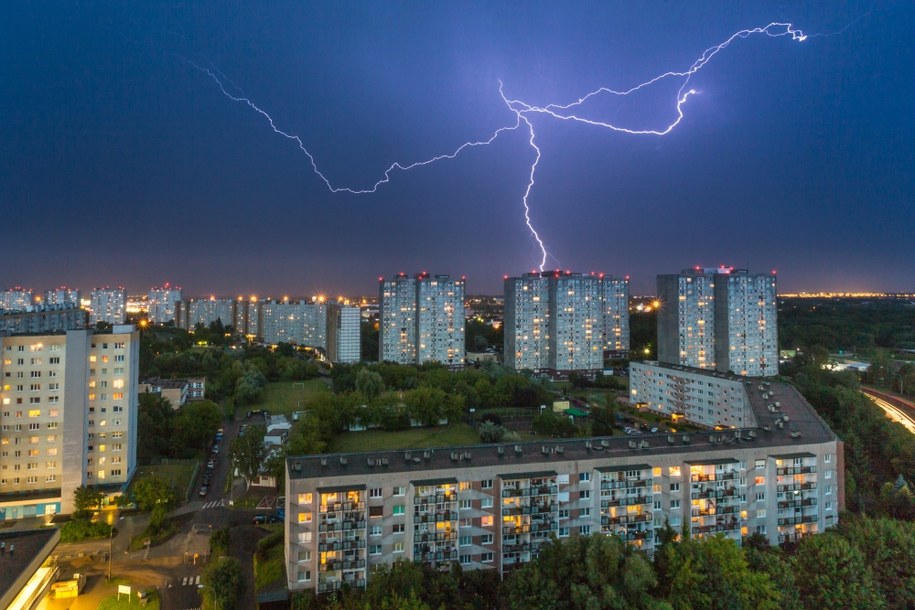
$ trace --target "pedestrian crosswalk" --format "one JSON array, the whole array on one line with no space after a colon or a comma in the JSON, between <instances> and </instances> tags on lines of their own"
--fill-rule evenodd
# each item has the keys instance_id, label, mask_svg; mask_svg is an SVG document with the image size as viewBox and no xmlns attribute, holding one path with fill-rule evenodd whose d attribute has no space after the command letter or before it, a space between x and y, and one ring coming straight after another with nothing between
<instances>
[{"instance_id":1,"label":"pedestrian crosswalk","mask_svg":"<svg viewBox=\"0 0 915 610\"><path fill-rule=\"evenodd\" d=\"M219 507L224 507L226 504L226 499L210 501L204 504L201 510L206 510Z\"/></svg>"},{"instance_id":2,"label":"pedestrian crosswalk","mask_svg":"<svg viewBox=\"0 0 915 610\"><path fill-rule=\"evenodd\" d=\"M200 575L192 576L176 577L173 583L169 584L169 587L176 586L174 587L183 586L196 586L200 584L201 577Z\"/></svg>"}]
</instances>

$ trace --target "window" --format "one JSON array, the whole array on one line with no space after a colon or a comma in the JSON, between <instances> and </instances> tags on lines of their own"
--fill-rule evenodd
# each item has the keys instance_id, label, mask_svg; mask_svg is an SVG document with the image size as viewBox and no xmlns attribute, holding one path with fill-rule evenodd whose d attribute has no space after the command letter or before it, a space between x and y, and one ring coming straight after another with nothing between
<instances>
[{"instance_id":1,"label":"window","mask_svg":"<svg viewBox=\"0 0 915 610\"><path fill-rule=\"evenodd\" d=\"M376 556L381 555L382 551L382 544L373 544L369 546L369 555Z\"/></svg>"},{"instance_id":2,"label":"window","mask_svg":"<svg viewBox=\"0 0 915 610\"><path fill-rule=\"evenodd\" d=\"M402 542L395 542L393 546L393 552L396 553L402 553L404 552L405 544Z\"/></svg>"},{"instance_id":3,"label":"window","mask_svg":"<svg viewBox=\"0 0 915 610\"><path fill-rule=\"evenodd\" d=\"M826 470L825 473L825 479L831 479L832 477L832 471L830 470Z\"/></svg>"},{"instance_id":4,"label":"window","mask_svg":"<svg viewBox=\"0 0 915 610\"><path fill-rule=\"evenodd\" d=\"M395 523L392 527L392 531L394 534L398 534L406 532L405 531L405 524L403 523Z\"/></svg>"},{"instance_id":5,"label":"window","mask_svg":"<svg viewBox=\"0 0 915 610\"><path fill-rule=\"evenodd\" d=\"M832 493L832 485L825 485L824 492L825 495L831 495Z\"/></svg>"},{"instance_id":6,"label":"window","mask_svg":"<svg viewBox=\"0 0 915 610\"><path fill-rule=\"evenodd\" d=\"M832 454L828 453L824 455L824 462L827 463L831 463L832 459Z\"/></svg>"},{"instance_id":7,"label":"window","mask_svg":"<svg viewBox=\"0 0 915 610\"><path fill-rule=\"evenodd\" d=\"M311 561L311 551L309 550L302 550L298 551L298 561Z\"/></svg>"},{"instance_id":8,"label":"window","mask_svg":"<svg viewBox=\"0 0 915 610\"><path fill-rule=\"evenodd\" d=\"M670 508L673 509L679 509L681 505L679 499L672 499L670 502Z\"/></svg>"},{"instance_id":9,"label":"window","mask_svg":"<svg viewBox=\"0 0 915 610\"><path fill-rule=\"evenodd\" d=\"M565 519L569 518L569 510L567 509L560 509L558 513L558 518L561 519Z\"/></svg>"},{"instance_id":10,"label":"window","mask_svg":"<svg viewBox=\"0 0 915 610\"><path fill-rule=\"evenodd\" d=\"M680 483L671 483L670 486L670 492L679 492L680 490Z\"/></svg>"},{"instance_id":11,"label":"window","mask_svg":"<svg viewBox=\"0 0 915 610\"><path fill-rule=\"evenodd\" d=\"M395 486L393 489L393 495L396 496L404 496L405 494L405 487L401 486Z\"/></svg>"},{"instance_id":12,"label":"window","mask_svg":"<svg viewBox=\"0 0 915 610\"><path fill-rule=\"evenodd\" d=\"M563 537L568 537L569 535L569 531L570 531L568 527L560 527L558 531L558 537L562 538Z\"/></svg>"},{"instance_id":13,"label":"window","mask_svg":"<svg viewBox=\"0 0 915 610\"><path fill-rule=\"evenodd\" d=\"M298 495L298 504L312 504L312 493L302 493ZM120 438L121 433L115 432L112 436L115 438Z\"/></svg>"},{"instance_id":14,"label":"window","mask_svg":"<svg viewBox=\"0 0 915 610\"><path fill-rule=\"evenodd\" d=\"M297 580L300 582L307 582L311 581L311 570L298 570L297 573Z\"/></svg>"},{"instance_id":15,"label":"window","mask_svg":"<svg viewBox=\"0 0 915 610\"><path fill-rule=\"evenodd\" d=\"M492 508L493 504L493 498L491 497L484 497L481 502L481 507L484 508Z\"/></svg>"},{"instance_id":16,"label":"window","mask_svg":"<svg viewBox=\"0 0 915 610\"><path fill-rule=\"evenodd\" d=\"M590 508L583 508L579 510L579 517L589 517L590 515Z\"/></svg>"},{"instance_id":17,"label":"window","mask_svg":"<svg viewBox=\"0 0 915 610\"><path fill-rule=\"evenodd\" d=\"M459 510L463 510L470 509L471 507L471 500L460 500L459 503Z\"/></svg>"},{"instance_id":18,"label":"window","mask_svg":"<svg viewBox=\"0 0 915 610\"><path fill-rule=\"evenodd\" d=\"M311 523L313 519L313 515L311 512L303 511L298 514L298 523L302 524L307 523Z\"/></svg>"},{"instance_id":19,"label":"window","mask_svg":"<svg viewBox=\"0 0 915 610\"><path fill-rule=\"evenodd\" d=\"M458 487L459 491L466 491L470 489L471 489L471 483L468 481L460 481Z\"/></svg>"},{"instance_id":20,"label":"window","mask_svg":"<svg viewBox=\"0 0 915 610\"><path fill-rule=\"evenodd\" d=\"M369 490L369 498L375 499L380 498L382 498L382 488L373 488Z\"/></svg>"},{"instance_id":21,"label":"window","mask_svg":"<svg viewBox=\"0 0 915 610\"><path fill-rule=\"evenodd\" d=\"M589 525L581 525L583 526L579 526L579 533L582 535L589 535L591 530L591 526Z\"/></svg>"},{"instance_id":22,"label":"window","mask_svg":"<svg viewBox=\"0 0 915 610\"><path fill-rule=\"evenodd\" d=\"M493 561L493 553L491 552L481 553L481 562L486 563L492 563Z\"/></svg>"},{"instance_id":23,"label":"window","mask_svg":"<svg viewBox=\"0 0 915 610\"><path fill-rule=\"evenodd\" d=\"M755 468L758 469L765 469L766 464L766 460L764 459L757 459L755 462Z\"/></svg>"},{"instance_id":24,"label":"window","mask_svg":"<svg viewBox=\"0 0 915 610\"><path fill-rule=\"evenodd\" d=\"M382 506L369 506L369 517L374 518L383 517L383 513L384 507Z\"/></svg>"},{"instance_id":25,"label":"window","mask_svg":"<svg viewBox=\"0 0 915 610\"><path fill-rule=\"evenodd\" d=\"M679 466L671 466L673 467L669 467L669 476L674 477L680 477L681 475L681 467Z\"/></svg>"},{"instance_id":26,"label":"window","mask_svg":"<svg viewBox=\"0 0 915 610\"><path fill-rule=\"evenodd\" d=\"M460 536L459 539L459 545L462 546L468 546L472 544L472 537L470 536Z\"/></svg>"},{"instance_id":27,"label":"window","mask_svg":"<svg viewBox=\"0 0 915 610\"><path fill-rule=\"evenodd\" d=\"M754 480L754 484L758 486L765 485L766 481L764 476L756 476Z\"/></svg>"},{"instance_id":28,"label":"window","mask_svg":"<svg viewBox=\"0 0 915 610\"><path fill-rule=\"evenodd\" d=\"M470 565L471 563L471 556L469 555L460 555L460 564L463 565Z\"/></svg>"},{"instance_id":29,"label":"window","mask_svg":"<svg viewBox=\"0 0 915 610\"><path fill-rule=\"evenodd\" d=\"M757 502L761 502L765 501L766 497L766 496L765 492L757 492L756 495L756 500Z\"/></svg>"},{"instance_id":30,"label":"window","mask_svg":"<svg viewBox=\"0 0 915 610\"><path fill-rule=\"evenodd\" d=\"M825 501L824 504L824 510L827 511L831 511L832 509L832 505L833 505L832 501Z\"/></svg>"},{"instance_id":31,"label":"window","mask_svg":"<svg viewBox=\"0 0 915 610\"><path fill-rule=\"evenodd\" d=\"M579 473L579 482L589 482L591 477L590 472L581 472L583 473Z\"/></svg>"},{"instance_id":32,"label":"window","mask_svg":"<svg viewBox=\"0 0 915 610\"><path fill-rule=\"evenodd\" d=\"M401 516L405 514L405 506L401 504L398 504L393 506L393 515L396 516Z\"/></svg>"},{"instance_id":33,"label":"window","mask_svg":"<svg viewBox=\"0 0 915 610\"><path fill-rule=\"evenodd\" d=\"M493 516L484 516L481 520L481 526L484 527L492 527L494 521Z\"/></svg>"},{"instance_id":34,"label":"window","mask_svg":"<svg viewBox=\"0 0 915 610\"><path fill-rule=\"evenodd\" d=\"M492 544L493 542L493 534L485 534L481 536L481 544Z\"/></svg>"},{"instance_id":35,"label":"window","mask_svg":"<svg viewBox=\"0 0 915 610\"><path fill-rule=\"evenodd\" d=\"M369 534L372 537L380 537L383 533L383 529L381 525L375 525L370 527Z\"/></svg>"},{"instance_id":36,"label":"window","mask_svg":"<svg viewBox=\"0 0 915 610\"><path fill-rule=\"evenodd\" d=\"M482 480L481 483L481 488L484 489L491 489L493 486L493 480Z\"/></svg>"},{"instance_id":37,"label":"window","mask_svg":"<svg viewBox=\"0 0 915 610\"><path fill-rule=\"evenodd\" d=\"M592 493L588 490L584 490L579 492L579 497L581 500L590 499Z\"/></svg>"},{"instance_id":38,"label":"window","mask_svg":"<svg viewBox=\"0 0 915 610\"><path fill-rule=\"evenodd\" d=\"M761 519L766 518L766 509L762 508L764 509L758 509L756 512L756 517L757 519Z\"/></svg>"}]
</instances>

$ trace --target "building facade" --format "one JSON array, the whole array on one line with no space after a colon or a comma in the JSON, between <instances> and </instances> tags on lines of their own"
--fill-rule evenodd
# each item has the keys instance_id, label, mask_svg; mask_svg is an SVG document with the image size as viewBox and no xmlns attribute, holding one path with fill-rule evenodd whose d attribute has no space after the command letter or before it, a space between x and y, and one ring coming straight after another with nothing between
<instances>
[{"instance_id":1,"label":"building facade","mask_svg":"<svg viewBox=\"0 0 915 610\"><path fill-rule=\"evenodd\" d=\"M549 538L596 534L613 535L651 554L656 547L658 531L668 524L676 530L686 527L695 538L721 534L740 544L749 534L762 534L773 544L785 544L835 525L843 505L843 445L793 388L772 383L769 389L782 400L778 413L771 412L761 390L748 386L751 425L719 432L642 435L639 439L615 437L420 450L338 454L287 458L285 531L287 588L328 593L346 586L364 587L374 567L401 559L445 567L456 561L465 569L492 569L503 575L534 558Z\"/></svg>"},{"instance_id":2,"label":"building facade","mask_svg":"<svg viewBox=\"0 0 915 610\"><path fill-rule=\"evenodd\" d=\"M658 361L666 363L725 372L729 371L746 376L768 376L777 374L778 361L776 283L774 274L755 274L729 267L686 269L679 274L658 275L658 296L662 304L658 314Z\"/></svg>"},{"instance_id":3,"label":"building facade","mask_svg":"<svg viewBox=\"0 0 915 610\"><path fill-rule=\"evenodd\" d=\"M219 299L212 297L208 299L189 299L176 303L176 326L188 330L194 330L198 324L208 328L213 322L220 321L225 327L234 327L236 318L236 301L232 299ZM244 335L244 328L239 331Z\"/></svg>"},{"instance_id":4,"label":"building facade","mask_svg":"<svg viewBox=\"0 0 915 610\"><path fill-rule=\"evenodd\" d=\"M125 288L109 288L93 289L90 294L90 312L89 319L90 325L95 326L99 321L114 325L124 324L126 317L127 296Z\"/></svg>"},{"instance_id":5,"label":"building facade","mask_svg":"<svg viewBox=\"0 0 915 610\"><path fill-rule=\"evenodd\" d=\"M42 305L33 307L30 311L6 312L0 312L0 335L5 335L29 333L52 333L70 330L86 328L88 319L87 312L73 305L59 306Z\"/></svg>"},{"instance_id":6,"label":"building facade","mask_svg":"<svg viewBox=\"0 0 915 610\"><path fill-rule=\"evenodd\" d=\"M361 313L359 307L338 303L332 303L327 306L327 356L330 361L336 363L355 363L361 361Z\"/></svg>"},{"instance_id":7,"label":"building facade","mask_svg":"<svg viewBox=\"0 0 915 610\"><path fill-rule=\"evenodd\" d=\"M63 306L80 307L81 303L80 296L80 289L70 288L63 286L54 289L48 290L44 293L44 304L47 306Z\"/></svg>"},{"instance_id":8,"label":"building facade","mask_svg":"<svg viewBox=\"0 0 915 610\"><path fill-rule=\"evenodd\" d=\"M180 287L171 286L167 283L161 287L154 287L149 290L147 302L148 310L148 319L153 324L164 324L176 321L176 306L182 299L182 291Z\"/></svg>"},{"instance_id":9,"label":"building facade","mask_svg":"<svg viewBox=\"0 0 915 610\"><path fill-rule=\"evenodd\" d=\"M0 518L11 519L72 512L75 488L82 485L95 485L112 494L123 490L136 469L137 396L139 333L130 325L116 325L110 333L71 329L65 333L44 335L19 335L0 338L3 383L0 400Z\"/></svg>"},{"instance_id":10,"label":"building facade","mask_svg":"<svg viewBox=\"0 0 915 610\"><path fill-rule=\"evenodd\" d=\"M428 362L439 362L451 368L462 368L465 362L465 325L464 312L465 278L453 279L446 275L433 275L422 273L412 277L400 273L391 280L380 279L379 350L379 360L404 364L422 364Z\"/></svg>"},{"instance_id":11,"label":"building facade","mask_svg":"<svg viewBox=\"0 0 915 610\"><path fill-rule=\"evenodd\" d=\"M628 278L621 279L603 275L554 271L524 274L520 277L506 277L504 281L504 356L506 366L515 370L530 370L560 375L576 372L591 374L603 369L604 350L619 354L629 351Z\"/></svg>"},{"instance_id":12,"label":"building facade","mask_svg":"<svg viewBox=\"0 0 915 610\"><path fill-rule=\"evenodd\" d=\"M34 293L32 289L24 288L20 286L16 286L0 292L0 310L13 311L25 311L30 309L34 302Z\"/></svg>"},{"instance_id":13,"label":"building facade","mask_svg":"<svg viewBox=\"0 0 915 610\"><path fill-rule=\"evenodd\" d=\"M402 273L389 280L379 279L380 296L379 301L379 361L383 362L387 361L399 364L414 364L416 360L417 289L416 279Z\"/></svg>"}]
</instances>

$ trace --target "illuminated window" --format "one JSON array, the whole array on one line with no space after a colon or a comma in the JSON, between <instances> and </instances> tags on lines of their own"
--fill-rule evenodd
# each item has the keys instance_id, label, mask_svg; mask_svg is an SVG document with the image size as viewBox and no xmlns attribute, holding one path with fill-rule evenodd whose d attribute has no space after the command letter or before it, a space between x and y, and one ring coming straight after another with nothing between
<instances>
[{"instance_id":1,"label":"illuminated window","mask_svg":"<svg viewBox=\"0 0 915 610\"><path fill-rule=\"evenodd\" d=\"M490 527L492 526L494 521L493 516L483 516L481 520L481 525L484 527Z\"/></svg>"},{"instance_id":2,"label":"illuminated window","mask_svg":"<svg viewBox=\"0 0 915 610\"><path fill-rule=\"evenodd\" d=\"M674 477L680 477L681 475L681 467L679 466L673 466L669 468L669 476Z\"/></svg>"},{"instance_id":3,"label":"illuminated window","mask_svg":"<svg viewBox=\"0 0 915 610\"><path fill-rule=\"evenodd\" d=\"M298 495L298 504L311 504L313 500L313 496L312 493L302 493Z\"/></svg>"}]
</instances>

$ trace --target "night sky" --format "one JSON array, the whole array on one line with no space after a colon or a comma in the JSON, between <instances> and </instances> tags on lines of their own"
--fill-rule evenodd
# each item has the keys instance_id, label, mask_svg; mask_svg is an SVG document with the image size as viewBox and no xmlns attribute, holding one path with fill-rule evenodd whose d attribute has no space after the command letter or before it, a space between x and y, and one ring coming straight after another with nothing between
<instances>
[{"instance_id":1,"label":"night sky","mask_svg":"<svg viewBox=\"0 0 915 610\"><path fill-rule=\"evenodd\" d=\"M395 160L405 164L448 152L516 121L498 94L501 79L506 96L541 105L571 102L602 85L623 90L669 70L685 70L708 48L739 30L785 20L808 34L842 33L799 41L761 36L735 41L693 77L684 120L667 136L635 136L530 114L542 154L530 200L531 218L552 256L546 266L631 276L633 293L653 292L655 275L691 266L725 264L779 273L780 290L915 290L915 2L695 2L508 3L304 2L232 3L207 1L141 6L136 2L8 3L0 20L0 287L121 284L136 292L169 280L190 295L373 293L378 275L423 271L467 275L469 293L500 293L502 274L519 274L538 265L541 253L524 224L521 200L534 154L524 128L504 133L492 144L411 172L393 172L391 181L369 196L329 192L296 144L274 133L261 115L229 98L190 61L223 74L227 91L248 97L272 116L278 127L299 137L335 186L370 187ZM674 119L678 81L666 80L635 97L599 100L591 114L633 129L662 128Z\"/></svg>"}]
</instances>

